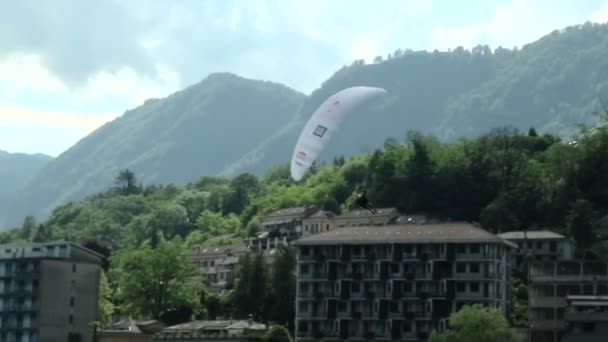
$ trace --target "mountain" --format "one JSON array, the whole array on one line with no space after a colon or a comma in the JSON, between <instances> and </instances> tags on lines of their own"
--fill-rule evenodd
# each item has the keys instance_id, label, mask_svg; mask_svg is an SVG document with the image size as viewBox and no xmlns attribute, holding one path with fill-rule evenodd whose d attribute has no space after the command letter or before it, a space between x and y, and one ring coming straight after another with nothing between
<instances>
[{"instance_id":1,"label":"mountain","mask_svg":"<svg viewBox=\"0 0 608 342\"><path fill-rule=\"evenodd\" d=\"M53 158L47 155L39 154L9 153L0 149L0 208L4 208L8 205L5 203L15 196L15 193L27 184L37 172L41 170L46 164L50 162ZM0 216L0 227L2 227L4 222Z\"/></svg>"},{"instance_id":2,"label":"mountain","mask_svg":"<svg viewBox=\"0 0 608 342\"><path fill-rule=\"evenodd\" d=\"M362 108L347 120L320 157L330 161L334 156L369 152L381 146L389 136L403 141L408 130L418 130L447 142L462 137L475 137L498 127L508 125L527 130L532 125L541 133L554 133L566 138L573 133L577 123L594 123L592 112L600 110L600 96L608 96L608 61L604 57L608 47L608 25L587 24L556 31L519 49L490 49L483 45L469 51L460 47L448 52L406 51L398 50L386 57L378 56L373 63L357 61L340 69L309 96L275 83L252 80L226 73L213 74L197 84L163 99L152 99L100 128L48 164L11 203L10 207L1 209L0 214L11 224L19 224L27 214L46 215L57 205L80 198L111 186L115 174L122 168L130 168L144 184L192 181L202 175L233 175L246 171L262 174L269 166L288 163L299 132L311 114L327 97L343 88L356 85L378 86L387 89L388 95Z\"/></svg>"},{"instance_id":3,"label":"mountain","mask_svg":"<svg viewBox=\"0 0 608 342\"><path fill-rule=\"evenodd\" d=\"M285 156L289 155L299 132L314 109L332 94L343 88L361 84L386 88L389 94L384 100L350 116L319 157L327 161L340 154L347 155L372 151L383 144L388 137L405 139L407 130L416 130L433 135L446 142L463 137L476 137L501 126L513 126L525 131L532 126L539 132L556 134L568 140L575 132L579 123L592 124L597 122L593 114L602 110L602 98L608 104L608 60L604 57L608 48L608 24L585 24L557 30L535 42L513 50L499 48L492 52L488 46L478 46L469 51L459 47L450 52L404 51L398 49L384 61L380 55L372 65L357 61L337 72L310 96L294 120L280 134L262 143L230 166L228 170L233 173L248 170L261 172L269 165L284 162Z\"/></svg>"}]
</instances>

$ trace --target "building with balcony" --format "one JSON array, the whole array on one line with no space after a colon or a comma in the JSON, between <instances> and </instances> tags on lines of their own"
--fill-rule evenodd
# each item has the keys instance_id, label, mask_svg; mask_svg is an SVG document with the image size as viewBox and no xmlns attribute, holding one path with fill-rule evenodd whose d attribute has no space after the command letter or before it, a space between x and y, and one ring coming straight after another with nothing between
<instances>
[{"instance_id":1,"label":"building with balcony","mask_svg":"<svg viewBox=\"0 0 608 342\"><path fill-rule=\"evenodd\" d=\"M335 223L334 218L336 217L335 213L329 211L319 210L319 211L302 220L303 228L303 232L302 236L307 236L318 233L331 230L335 228Z\"/></svg>"},{"instance_id":2,"label":"building with balcony","mask_svg":"<svg viewBox=\"0 0 608 342\"><path fill-rule=\"evenodd\" d=\"M319 208L312 206L297 207L281 209L264 216L261 223L262 227L262 231L258 233L256 237L248 240L246 245L255 250L269 250L275 248L280 244L286 244L299 238L304 235L303 226L304 220L309 218L318 212Z\"/></svg>"},{"instance_id":3,"label":"building with balcony","mask_svg":"<svg viewBox=\"0 0 608 342\"><path fill-rule=\"evenodd\" d=\"M562 338L562 342L593 342L608 341L608 296L598 296L575 295L571 296L567 296L567 307L564 316L567 326L567 331Z\"/></svg>"},{"instance_id":4,"label":"building with balcony","mask_svg":"<svg viewBox=\"0 0 608 342\"><path fill-rule=\"evenodd\" d=\"M568 329L566 315L568 308L568 296L608 296L608 263L597 261L567 260L557 261L536 261L530 264L530 276L528 288L528 315L530 331L529 341L537 342L560 342Z\"/></svg>"},{"instance_id":5,"label":"building with balcony","mask_svg":"<svg viewBox=\"0 0 608 342\"><path fill-rule=\"evenodd\" d=\"M99 290L100 264L103 256L91 250L70 242L59 241L55 242L41 243L6 244L0 246L0 342L70 342L91 341L93 332L88 325L97 319Z\"/></svg>"},{"instance_id":6,"label":"building with balcony","mask_svg":"<svg viewBox=\"0 0 608 342\"><path fill-rule=\"evenodd\" d=\"M569 260L574 258L575 248L575 244L573 240L555 232L547 231L513 231L499 234L499 237L514 243L519 247L515 252L514 267L520 269L525 266L523 262L526 255L530 256L532 260L540 261L555 260Z\"/></svg>"},{"instance_id":7,"label":"building with balcony","mask_svg":"<svg viewBox=\"0 0 608 342\"><path fill-rule=\"evenodd\" d=\"M480 303L486 306L498 308L508 317L510 306L510 251L516 246L481 228L468 223L448 223L344 227L298 239L294 244L297 249L296 341L334 341L339 339L353 341L371 340L378 341L425 341L433 330L444 331L449 315L468 303Z\"/></svg>"},{"instance_id":8,"label":"building with balcony","mask_svg":"<svg viewBox=\"0 0 608 342\"><path fill-rule=\"evenodd\" d=\"M192 248L184 255L185 259L197 265L205 283L210 290L220 292L230 286L233 282L234 271L241 257L250 250L244 245L229 245L209 247L196 246Z\"/></svg>"}]
</instances>

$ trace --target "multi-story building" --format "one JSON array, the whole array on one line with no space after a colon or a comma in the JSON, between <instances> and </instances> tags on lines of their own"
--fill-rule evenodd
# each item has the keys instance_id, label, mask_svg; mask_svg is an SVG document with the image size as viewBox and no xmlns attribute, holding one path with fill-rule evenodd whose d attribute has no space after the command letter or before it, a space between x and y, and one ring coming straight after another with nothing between
<instances>
[{"instance_id":1,"label":"multi-story building","mask_svg":"<svg viewBox=\"0 0 608 342\"><path fill-rule=\"evenodd\" d=\"M571 296L567 296L567 307L564 316L568 328L562 339L562 342L601 342L608 341L608 296L575 295Z\"/></svg>"},{"instance_id":2,"label":"multi-story building","mask_svg":"<svg viewBox=\"0 0 608 342\"><path fill-rule=\"evenodd\" d=\"M575 244L573 240L557 233L549 231L513 231L499 234L499 237L517 244L518 248L515 252L514 268L526 267L523 263L525 256L529 255L532 260L540 261L555 260L568 260L574 258Z\"/></svg>"},{"instance_id":3,"label":"multi-story building","mask_svg":"<svg viewBox=\"0 0 608 342\"><path fill-rule=\"evenodd\" d=\"M241 257L250 250L244 245L224 245L226 246L207 247L195 246L184 255L185 259L197 265L199 269L204 281L210 290L219 291L223 290L233 282L234 271Z\"/></svg>"},{"instance_id":4,"label":"multi-story building","mask_svg":"<svg viewBox=\"0 0 608 342\"><path fill-rule=\"evenodd\" d=\"M336 216L334 212L328 211L320 210L306 218L304 218L302 222L303 226L303 232L302 236L307 236L318 233L331 230L335 228L335 224L334 219Z\"/></svg>"},{"instance_id":5,"label":"multi-story building","mask_svg":"<svg viewBox=\"0 0 608 342\"><path fill-rule=\"evenodd\" d=\"M391 224L396 222L400 214L396 208L378 208L376 214L371 213L370 211L366 209L349 211L333 218L336 227L363 226L375 226Z\"/></svg>"},{"instance_id":6,"label":"multi-story building","mask_svg":"<svg viewBox=\"0 0 608 342\"><path fill-rule=\"evenodd\" d=\"M449 315L468 303L480 303L486 306L498 308L508 317L510 301L509 279L510 275L510 252L514 245L472 224L455 222L450 223L344 227L302 238L293 243L297 250L296 341L358 340L395 341L425 341L433 330L444 331Z\"/></svg>"},{"instance_id":7,"label":"multi-story building","mask_svg":"<svg viewBox=\"0 0 608 342\"><path fill-rule=\"evenodd\" d=\"M319 211L319 208L312 206L303 206L301 207L287 208L279 210L264 216L261 223L263 231L259 233L256 237L248 240L246 244L255 250L271 249L275 248L280 244L286 244L291 241L298 239L303 235L303 221Z\"/></svg>"},{"instance_id":8,"label":"multi-story building","mask_svg":"<svg viewBox=\"0 0 608 342\"><path fill-rule=\"evenodd\" d=\"M97 319L99 290L100 264L103 256L91 250L70 242L59 241L47 243L0 244L0 341L7 342L68 342L91 341L92 331L89 324Z\"/></svg>"},{"instance_id":9,"label":"multi-story building","mask_svg":"<svg viewBox=\"0 0 608 342\"><path fill-rule=\"evenodd\" d=\"M565 314L568 306L568 296L580 295L591 296L608 296L608 263L597 261L569 260L559 260L557 261L535 261L530 266L530 276L528 288L529 297L528 301L529 341L540 342L560 342L567 329Z\"/></svg>"}]
</instances>

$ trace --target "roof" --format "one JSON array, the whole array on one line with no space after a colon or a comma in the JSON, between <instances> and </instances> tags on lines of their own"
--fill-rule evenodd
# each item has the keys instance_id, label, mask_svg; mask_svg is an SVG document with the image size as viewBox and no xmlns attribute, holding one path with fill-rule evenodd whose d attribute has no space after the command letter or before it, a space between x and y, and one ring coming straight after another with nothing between
<instances>
[{"instance_id":1,"label":"roof","mask_svg":"<svg viewBox=\"0 0 608 342\"><path fill-rule=\"evenodd\" d=\"M372 214L368 209L360 210L355 210L344 213L335 217L337 219L346 219L362 217L376 217L386 215L398 215L398 212L396 208L376 208L377 214Z\"/></svg>"},{"instance_id":2,"label":"roof","mask_svg":"<svg viewBox=\"0 0 608 342\"><path fill-rule=\"evenodd\" d=\"M53 246L69 246L72 251L70 255L60 256L58 257L62 259L82 259L81 256L93 257L99 263L104 257L102 254L71 241L63 240L53 240L55 241L43 242L19 242L4 244L0 244L0 249L19 249L20 251L19 256L15 255L8 255L2 254L3 259L5 257L11 258L18 257L51 258L57 258L58 256L44 254L39 252L34 252L32 248L40 248L40 249ZM79 251L85 254L74 253L74 251ZM91 258L87 258L88 261Z\"/></svg>"},{"instance_id":3,"label":"roof","mask_svg":"<svg viewBox=\"0 0 608 342\"><path fill-rule=\"evenodd\" d=\"M512 243L508 242L489 232L470 223L464 222L448 222L446 223L439 223L419 225L399 225L346 227L320 233L302 238L294 242L294 245L351 244L408 243L465 243L470 242L503 243L512 247L517 247Z\"/></svg>"},{"instance_id":4,"label":"roof","mask_svg":"<svg viewBox=\"0 0 608 342\"><path fill-rule=\"evenodd\" d=\"M320 210L311 215L307 218L332 218L336 216L336 214L330 211Z\"/></svg>"},{"instance_id":5,"label":"roof","mask_svg":"<svg viewBox=\"0 0 608 342\"><path fill-rule=\"evenodd\" d=\"M312 210L316 211L319 210L315 207L307 206L303 206L299 207L294 207L281 209L268 214L264 216L264 220L269 219L271 219L283 216L296 216L303 215Z\"/></svg>"},{"instance_id":6,"label":"roof","mask_svg":"<svg viewBox=\"0 0 608 342\"><path fill-rule=\"evenodd\" d=\"M207 247L195 246L188 252L185 254L192 255L215 255L220 254L222 255L230 253L244 253L248 251L247 245L242 244L236 245L228 245Z\"/></svg>"},{"instance_id":7,"label":"roof","mask_svg":"<svg viewBox=\"0 0 608 342\"><path fill-rule=\"evenodd\" d=\"M497 235L504 239L510 240L531 239L566 239L563 235L550 231L527 231L524 237L524 231L511 231L513 232L508 232Z\"/></svg>"},{"instance_id":8,"label":"roof","mask_svg":"<svg viewBox=\"0 0 608 342\"><path fill-rule=\"evenodd\" d=\"M251 326L248 320L202 320L198 321L194 321L180 324L168 327L162 330L164 332L168 332L186 330L190 331L193 330L213 330L236 329L266 329L266 325L255 322L251 322Z\"/></svg>"},{"instance_id":9,"label":"roof","mask_svg":"<svg viewBox=\"0 0 608 342\"><path fill-rule=\"evenodd\" d=\"M103 329L102 332L105 333L138 334L152 334L157 332L161 330L165 326L162 322L155 320L137 321L130 318L115 323L110 326L107 329Z\"/></svg>"}]
</instances>

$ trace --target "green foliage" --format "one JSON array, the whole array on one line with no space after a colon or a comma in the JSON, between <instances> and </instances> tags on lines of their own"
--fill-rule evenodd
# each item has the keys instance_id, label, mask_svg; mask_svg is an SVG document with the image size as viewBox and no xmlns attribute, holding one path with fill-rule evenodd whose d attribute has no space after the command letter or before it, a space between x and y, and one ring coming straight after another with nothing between
<instances>
[{"instance_id":1,"label":"green foliage","mask_svg":"<svg viewBox=\"0 0 608 342\"><path fill-rule=\"evenodd\" d=\"M264 337L264 341L273 342L291 342L293 341L290 334L288 329L284 326L280 325L273 325L265 335Z\"/></svg>"},{"instance_id":2,"label":"green foliage","mask_svg":"<svg viewBox=\"0 0 608 342\"><path fill-rule=\"evenodd\" d=\"M528 131L527 137L534 139L548 133L565 138L572 136L577 123L592 125L602 121L588 114L601 108L600 97L608 93L608 62L604 57L608 44L608 25L586 23L556 31L520 49L491 49L485 45L468 50L458 47L449 52L425 51L392 53L392 58L368 65L359 61L339 70L308 97L278 84L250 80L226 73L214 74L199 83L163 99L152 99L99 129L40 171L15 200L8 200L0 217L4 227L18 226L25 216L46 214L59 204L103 190L112 180L113 173L125 167L141 173L138 178L145 184L187 183L202 174L234 176L247 171L260 176L268 167L287 162L294 142L311 113L330 95L341 89L358 84L376 85L388 90L387 97L362 109L346 121L322 155L323 161L342 167L338 157L371 152L381 147L387 137L402 137L405 130L415 130L435 136L442 141L454 141L460 137L476 137L494 128L509 125ZM218 203L225 200L222 213L239 212L247 200L243 193L232 192L230 187L221 187L211 195L212 210L217 211ZM283 186L290 185L286 164L275 168L265 181ZM417 191L406 195L404 201L425 201L424 196ZM189 214L191 225L202 210ZM379 167L384 172L391 172L390 163ZM518 157L504 150L501 158ZM406 179L388 179L392 183L406 182ZM598 161L598 156L588 160L590 166ZM504 179L500 186L508 185L513 179ZM467 206L455 211L473 210Z\"/></svg>"},{"instance_id":3,"label":"green foliage","mask_svg":"<svg viewBox=\"0 0 608 342\"><path fill-rule=\"evenodd\" d=\"M295 275L296 261L295 251L291 248L281 244L278 248L277 254L272 265L272 272L270 278L270 294L272 298L272 305L270 311L270 320L279 324L287 326L290 331L294 331L295 309L293 304L296 299L296 279Z\"/></svg>"},{"instance_id":4,"label":"green foliage","mask_svg":"<svg viewBox=\"0 0 608 342\"><path fill-rule=\"evenodd\" d=\"M446 332L442 333L432 332L429 342L485 342L489 341L498 342L511 342L520 341L515 332L509 326L507 321L498 309L490 308L485 308L478 303L473 305L465 305L457 312L452 314L449 319L449 327Z\"/></svg>"},{"instance_id":5,"label":"green foliage","mask_svg":"<svg viewBox=\"0 0 608 342\"><path fill-rule=\"evenodd\" d=\"M200 277L195 265L183 261L181 254L183 250L180 245L172 242L165 242L160 244L155 248L144 246L136 250L123 251L111 257L111 275L118 285L117 294L117 299L120 303L121 309L135 316L149 316L159 319L163 313L181 306L187 306L197 312L201 310L199 298L202 290Z\"/></svg>"},{"instance_id":6,"label":"green foliage","mask_svg":"<svg viewBox=\"0 0 608 342\"><path fill-rule=\"evenodd\" d=\"M512 302L513 307L512 310L512 314L511 318L515 326L516 325L527 325L528 319L528 289L524 282L518 278L513 278L511 283L512 295L513 293Z\"/></svg>"},{"instance_id":7,"label":"green foliage","mask_svg":"<svg viewBox=\"0 0 608 342\"><path fill-rule=\"evenodd\" d=\"M100 289L99 293L98 316L98 321L101 325L101 327L105 327L109 324L111 320L111 316L113 313L115 308L112 302L112 298L113 294L106 275L105 271L101 270L100 275Z\"/></svg>"}]
</instances>

